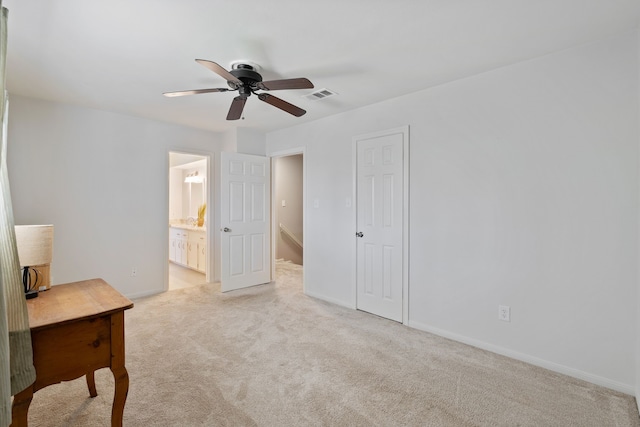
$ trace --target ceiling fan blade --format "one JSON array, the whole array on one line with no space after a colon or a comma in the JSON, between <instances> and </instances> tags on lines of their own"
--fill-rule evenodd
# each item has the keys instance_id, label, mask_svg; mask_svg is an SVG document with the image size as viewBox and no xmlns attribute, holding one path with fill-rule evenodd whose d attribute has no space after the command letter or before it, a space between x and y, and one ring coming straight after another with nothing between
<instances>
[{"instance_id":1,"label":"ceiling fan blade","mask_svg":"<svg viewBox=\"0 0 640 427\"><path fill-rule=\"evenodd\" d=\"M167 92L163 93L164 96L169 97L175 97L189 95L200 94L204 93L221 92L225 92L231 90L226 88L213 88L209 89L201 89L182 91L171 92Z\"/></svg>"},{"instance_id":2,"label":"ceiling fan blade","mask_svg":"<svg viewBox=\"0 0 640 427\"><path fill-rule=\"evenodd\" d=\"M281 99L269 94L263 93L258 94L258 98L262 101L274 106L297 117L304 115L306 111L300 108Z\"/></svg>"},{"instance_id":3,"label":"ceiling fan blade","mask_svg":"<svg viewBox=\"0 0 640 427\"><path fill-rule=\"evenodd\" d=\"M232 103L227 116L226 120L237 120L241 118L244 107L247 99L246 97L238 96L233 99Z\"/></svg>"},{"instance_id":4,"label":"ceiling fan blade","mask_svg":"<svg viewBox=\"0 0 640 427\"><path fill-rule=\"evenodd\" d=\"M314 85L308 79L304 78L296 78L292 79L288 79L265 81L257 83L257 88L264 90L273 90L296 89L303 89L314 88Z\"/></svg>"},{"instance_id":5,"label":"ceiling fan blade","mask_svg":"<svg viewBox=\"0 0 640 427\"><path fill-rule=\"evenodd\" d=\"M233 83L237 86L243 86L243 84L240 80L218 64L212 61L200 59L196 59L196 63L197 62L212 71L219 75L229 82Z\"/></svg>"}]
</instances>

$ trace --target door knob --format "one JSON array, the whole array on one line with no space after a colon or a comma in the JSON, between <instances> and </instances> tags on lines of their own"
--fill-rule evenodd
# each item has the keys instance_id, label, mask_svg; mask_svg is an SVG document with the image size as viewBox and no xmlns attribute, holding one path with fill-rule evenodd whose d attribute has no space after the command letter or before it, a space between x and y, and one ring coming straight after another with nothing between
<instances>
[{"instance_id":1,"label":"door knob","mask_svg":"<svg viewBox=\"0 0 640 427\"><path fill-rule=\"evenodd\" d=\"M225 232L229 232L232 230L227 227L223 227L225 228L221 229L221 231Z\"/></svg>"},{"instance_id":2,"label":"door knob","mask_svg":"<svg viewBox=\"0 0 640 427\"><path fill-rule=\"evenodd\" d=\"M361 232L356 232L356 237L359 237L361 238L365 235Z\"/></svg>"}]
</instances>

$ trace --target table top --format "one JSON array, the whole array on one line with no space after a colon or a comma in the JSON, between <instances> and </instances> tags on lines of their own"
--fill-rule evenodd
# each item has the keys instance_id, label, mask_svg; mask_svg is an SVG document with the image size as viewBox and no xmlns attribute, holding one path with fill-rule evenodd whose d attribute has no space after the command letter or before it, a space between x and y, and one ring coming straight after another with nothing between
<instances>
[{"instance_id":1,"label":"table top","mask_svg":"<svg viewBox=\"0 0 640 427\"><path fill-rule=\"evenodd\" d=\"M48 290L40 292L38 297L27 300L27 305L31 330L44 328L74 321L104 316L133 307L133 303L121 294L102 279L97 278L77 282L53 286Z\"/></svg>"}]
</instances>

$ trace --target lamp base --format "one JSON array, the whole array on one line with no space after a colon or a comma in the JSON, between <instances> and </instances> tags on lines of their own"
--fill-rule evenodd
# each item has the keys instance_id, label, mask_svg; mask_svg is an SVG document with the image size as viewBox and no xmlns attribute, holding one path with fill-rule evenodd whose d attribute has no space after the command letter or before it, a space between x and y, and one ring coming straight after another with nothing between
<instances>
[{"instance_id":1,"label":"lamp base","mask_svg":"<svg viewBox=\"0 0 640 427\"><path fill-rule=\"evenodd\" d=\"M38 297L38 291L33 290L33 291L26 292L25 295L26 299L32 299Z\"/></svg>"}]
</instances>

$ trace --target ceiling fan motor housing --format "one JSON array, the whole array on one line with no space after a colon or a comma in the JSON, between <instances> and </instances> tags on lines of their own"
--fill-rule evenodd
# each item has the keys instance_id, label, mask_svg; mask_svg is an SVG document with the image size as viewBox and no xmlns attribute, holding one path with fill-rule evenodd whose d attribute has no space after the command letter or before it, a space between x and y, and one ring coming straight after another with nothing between
<instances>
[{"instance_id":1,"label":"ceiling fan motor housing","mask_svg":"<svg viewBox=\"0 0 640 427\"><path fill-rule=\"evenodd\" d=\"M239 64L236 68L230 71L231 74L243 82L243 86L237 87L232 82L228 82L229 86L233 89L237 89L241 96L250 96L253 90L257 90L256 83L263 81L262 80L262 76L257 72L256 72L252 66L243 64Z\"/></svg>"}]
</instances>

